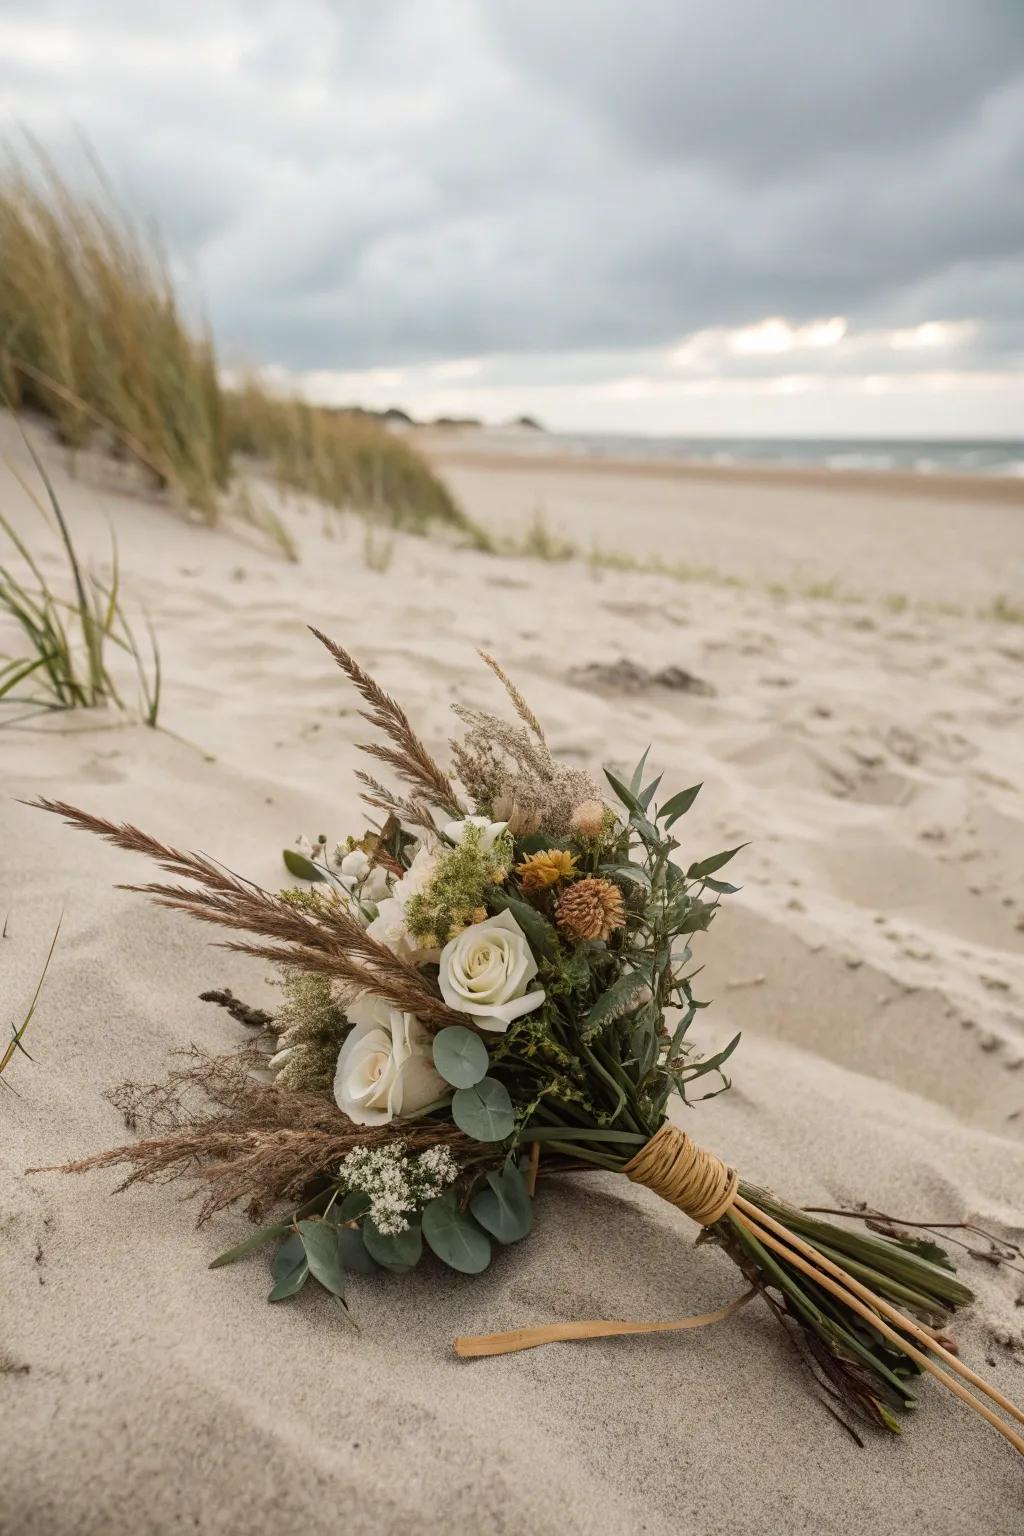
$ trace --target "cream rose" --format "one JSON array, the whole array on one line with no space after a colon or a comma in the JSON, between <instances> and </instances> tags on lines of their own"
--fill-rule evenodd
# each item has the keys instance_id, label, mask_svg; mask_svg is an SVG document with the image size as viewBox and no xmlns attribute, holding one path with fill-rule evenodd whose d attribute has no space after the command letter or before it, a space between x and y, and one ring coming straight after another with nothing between
<instances>
[{"instance_id":1,"label":"cream rose","mask_svg":"<svg viewBox=\"0 0 1024 1536\"><path fill-rule=\"evenodd\" d=\"M504 1033L512 1021L539 1006L545 999L544 989L527 990L539 971L522 930L511 913L504 911L464 930L446 945L440 955L439 987L449 1008L473 1015L482 1029Z\"/></svg>"},{"instance_id":2,"label":"cream rose","mask_svg":"<svg viewBox=\"0 0 1024 1536\"><path fill-rule=\"evenodd\" d=\"M487 817L474 815L446 824L443 830L446 838L460 846L465 839L468 828L480 829L481 834L479 846L482 852L488 852L508 826L507 821L491 822Z\"/></svg>"},{"instance_id":3,"label":"cream rose","mask_svg":"<svg viewBox=\"0 0 1024 1536\"><path fill-rule=\"evenodd\" d=\"M399 1116L410 1115L445 1095L448 1086L433 1065L431 1036L415 1016L395 1008L378 996L364 991L347 1007L347 1015L353 1026L340 1051L334 1082L334 1096L340 1108L354 1122L364 1125L382 1125Z\"/></svg>"}]
</instances>

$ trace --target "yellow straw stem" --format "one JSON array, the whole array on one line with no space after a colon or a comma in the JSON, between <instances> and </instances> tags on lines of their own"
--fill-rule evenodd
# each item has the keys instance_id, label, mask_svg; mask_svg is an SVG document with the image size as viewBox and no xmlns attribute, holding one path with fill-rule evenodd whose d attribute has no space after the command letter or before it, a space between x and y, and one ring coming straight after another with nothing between
<instances>
[{"instance_id":1,"label":"yellow straw stem","mask_svg":"<svg viewBox=\"0 0 1024 1536\"><path fill-rule=\"evenodd\" d=\"M779 1222L742 1197L738 1197L735 1205L784 1240L793 1248L808 1257L821 1269L837 1278L847 1289L867 1302L924 1345L950 1368L980 1390L1015 1420L1024 1426L1024 1412L957 1357L939 1343L934 1334L872 1291Z\"/></svg>"},{"instance_id":2,"label":"yellow straw stem","mask_svg":"<svg viewBox=\"0 0 1024 1536\"><path fill-rule=\"evenodd\" d=\"M881 1299L869 1292L872 1299L870 1307L818 1266L819 1255L815 1254L815 1263L811 1263L747 1215L748 1210L760 1215L756 1208L743 1201L744 1209L740 1209L738 1200L734 1208L735 1218L755 1239L773 1250L860 1316L873 1328L934 1377L994 1427L1024 1457L1024 1440L957 1380L947 1375L926 1355L907 1342L905 1338L878 1315L877 1308ZM934 1341L926 1338L928 1348L934 1347ZM899 1313L901 1328L907 1321Z\"/></svg>"}]
</instances>

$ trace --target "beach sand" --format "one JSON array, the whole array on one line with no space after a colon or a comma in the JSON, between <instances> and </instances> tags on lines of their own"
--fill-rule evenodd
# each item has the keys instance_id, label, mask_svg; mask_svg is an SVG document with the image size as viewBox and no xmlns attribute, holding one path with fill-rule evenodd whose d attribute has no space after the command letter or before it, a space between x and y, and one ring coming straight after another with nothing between
<instances>
[{"instance_id":1,"label":"beach sand","mask_svg":"<svg viewBox=\"0 0 1024 1536\"><path fill-rule=\"evenodd\" d=\"M352 773L365 732L353 693L304 626L313 622L354 650L442 752L451 701L501 706L475 647L494 652L524 690L560 756L626 768L648 744L671 785L706 784L686 824L687 851L703 854L750 839L732 867L741 886L702 943L700 1042L713 1049L742 1028L730 1092L686 1114L686 1128L750 1177L800 1202L834 1206L865 1200L900 1217L968 1220L1024 1239L1024 627L972 616L1000 594L1019 594L1024 522L1012 502L616 472L451 462L451 483L481 522L509 533L542 501L551 523L580 541L715 569L702 581L490 556L397 536L386 571L368 566L362 527L289 497L281 512L302 547L298 566L233 531L201 529L89 457L75 468L51 445L46 458L81 543L103 559L108 515L119 539L126 605L147 611L160 637L165 677L161 732L108 713L67 715L0 734L0 988L6 1021L25 1009L60 910L64 928L36 1018L0 1100L0 1406L5 1452L0 1503L2 1536L119 1536L142 1532L583 1536L733 1536L1018 1533L1024 1522L1024 1465L992 1430L928 1381L901 1438L868 1431L860 1450L825 1412L777 1323L760 1304L702 1333L589 1342L467 1364L453 1357L452 1336L569 1317L665 1318L718 1308L742 1288L727 1259L694 1245L695 1228L653 1197L609 1175L540 1180L534 1235L473 1280L428 1262L403 1281L356 1280L349 1328L322 1293L269 1309L266 1253L219 1272L205 1265L248 1230L241 1213L199 1229L178 1185L113 1194L116 1177L22 1173L124 1140L123 1124L102 1093L125 1076L149 1081L191 1040L229 1049L241 1030L196 995L225 983L251 1002L272 997L259 964L216 948L208 932L114 887L149 875L147 866L16 802L36 793L63 798L213 855L267 885L281 883L280 849L301 832L338 837L363 824ZM965 1257L962 1271L980 1298L958 1326L963 1356L1018 1402L1024 1400L1024 1274ZM44 547L39 521L7 463L0 467L0 505ZM835 578L864 603L774 593ZM25 477L32 474L10 422L0 422L0 448Z\"/></svg>"}]
</instances>

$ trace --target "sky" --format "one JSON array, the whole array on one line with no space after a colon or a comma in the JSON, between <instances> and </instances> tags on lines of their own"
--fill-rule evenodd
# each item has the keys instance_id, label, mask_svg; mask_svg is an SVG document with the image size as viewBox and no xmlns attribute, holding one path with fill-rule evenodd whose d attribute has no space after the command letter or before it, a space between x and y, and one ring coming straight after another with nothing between
<instances>
[{"instance_id":1,"label":"sky","mask_svg":"<svg viewBox=\"0 0 1024 1536\"><path fill-rule=\"evenodd\" d=\"M496 422L527 412L554 429L707 435L1024 437L1024 0L473 0L181 0L158 8L127 0L0 0L0 130L11 143L28 129L74 179L87 176L79 140L89 141L125 206L159 225L184 292L208 311L225 361L329 403L398 404L421 416L470 413Z\"/></svg>"}]
</instances>

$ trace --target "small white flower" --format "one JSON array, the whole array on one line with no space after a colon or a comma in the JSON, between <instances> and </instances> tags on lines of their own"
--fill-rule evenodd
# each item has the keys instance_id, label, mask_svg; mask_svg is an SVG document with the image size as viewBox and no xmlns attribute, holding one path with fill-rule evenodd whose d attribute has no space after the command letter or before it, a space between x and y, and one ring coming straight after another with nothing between
<instances>
[{"instance_id":1,"label":"small white flower","mask_svg":"<svg viewBox=\"0 0 1024 1536\"><path fill-rule=\"evenodd\" d=\"M391 894L378 902L378 916L369 924L367 932L401 958L420 964L436 960L438 956L438 949L423 949L410 934L405 919L405 905L412 896L422 891L434 874L439 855L436 847L424 842L418 850L407 873L391 887Z\"/></svg>"},{"instance_id":2,"label":"small white flower","mask_svg":"<svg viewBox=\"0 0 1024 1536\"><path fill-rule=\"evenodd\" d=\"M340 1162L339 1177L343 1188L360 1191L370 1199L370 1219L381 1233L396 1234L409 1229L408 1214L436 1197L459 1176L459 1167L449 1149L443 1146L432 1147L418 1156L409 1152L406 1142L399 1140L374 1148L356 1147Z\"/></svg>"},{"instance_id":3,"label":"small white flower","mask_svg":"<svg viewBox=\"0 0 1024 1536\"><path fill-rule=\"evenodd\" d=\"M449 822L444 828L444 835L459 846L465 839L467 831L470 827L479 829L481 833L479 846L482 852L489 852L507 827L507 821L492 822L485 816L472 815L460 820Z\"/></svg>"},{"instance_id":4,"label":"small white flower","mask_svg":"<svg viewBox=\"0 0 1024 1536\"><path fill-rule=\"evenodd\" d=\"M347 1015L353 1026L340 1051L334 1082L334 1096L341 1110L357 1124L383 1125L397 1116L412 1114L445 1094L447 1085L433 1065L431 1036L415 1016L395 1008L380 997L366 991L347 1007Z\"/></svg>"},{"instance_id":5,"label":"small white flower","mask_svg":"<svg viewBox=\"0 0 1024 1536\"><path fill-rule=\"evenodd\" d=\"M342 853L340 844L335 856L341 855L336 864L341 885L348 891L358 890L361 900L376 903L382 900L389 894L388 872L380 866L373 864L368 854L361 848Z\"/></svg>"},{"instance_id":6,"label":"small white flower","mask_svg":"<svg viewBox=\"0 0 1024 1536\"><path fill-rule=\"evenodd\" d=\"M295 840L294 846L299 853L308 859L312 859L315 852L318 851L318 845L314 845L309 838L302 833Z\"/></svg>"},{"instance_id":7,"label":"small white flower","mask_svg":"<svg viewBox=\"0 0 1024 1536\"><path fill-rule=\"evenodd\" d=\"M439 985L445 1002L453 1009L473 1015L483 1029L504 1033L512 1021L540 1006L546 996L543 989L526 990L539 971L522 930L511 913L504 911L464 930L445 946L440 955Z\"/></svg>"}]
</instances>

